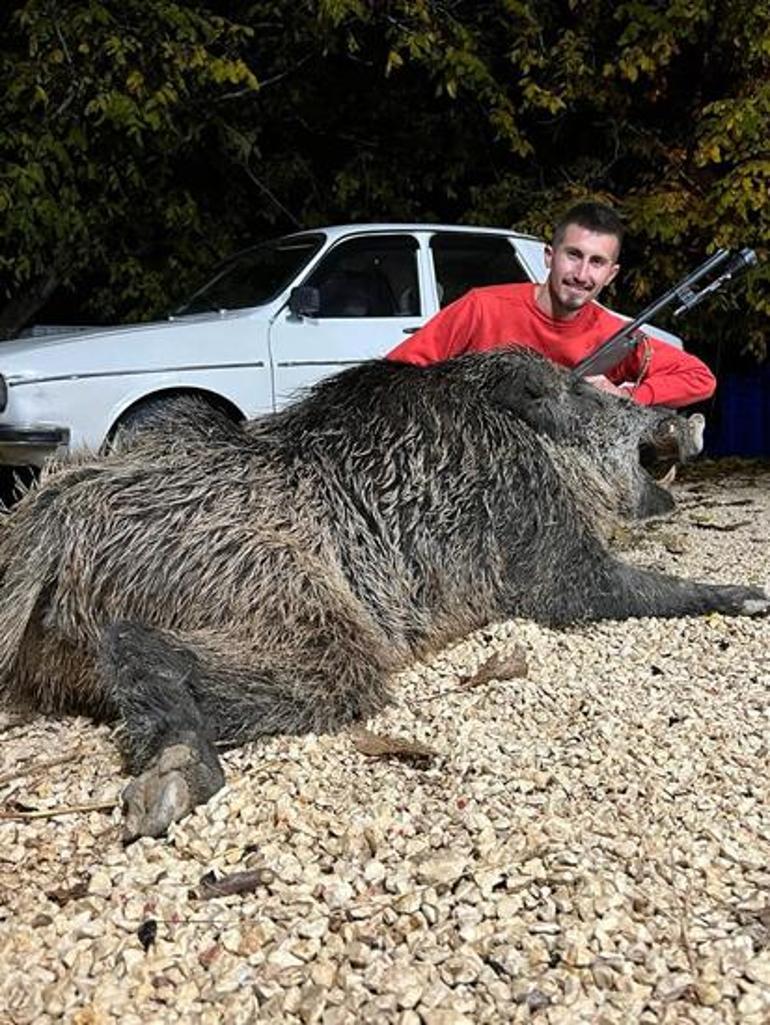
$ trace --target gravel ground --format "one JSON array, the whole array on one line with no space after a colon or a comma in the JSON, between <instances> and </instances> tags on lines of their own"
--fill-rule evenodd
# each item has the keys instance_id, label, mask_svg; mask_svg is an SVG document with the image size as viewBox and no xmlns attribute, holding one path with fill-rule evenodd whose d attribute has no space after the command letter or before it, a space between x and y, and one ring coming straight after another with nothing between
<instances>
[{"instance_id":1,"label":"gravel ground","mask_svg":"<svg viewBox=\"0 0 770 1025\"><path fill-rule=\"evenodd\" d=\"M398 678L396 705L367 726L379 736L423 743L430 752L370 754L373 740L350 734L272 739L226 754L227 788L163 839L122 848L116 799L125 782L108 729L82 720L0 718L0 1024L67 1022L73 1025L250 1022L446 1025L493 1022L583 1023L770 1022L770 808L768 800L768 739L770 735L770 620L729 619L716 614L696 620L634 620L557 632L520 620L489 628ZM702 464L677 483L678 514L619 538L628 559L687 575L734 582L770 582L770 464ZM525 657L527 674L501 682L476 673L492 655ZM216 880L247 886L246 892L218 896Z\"/></svg>"}]
</instances>

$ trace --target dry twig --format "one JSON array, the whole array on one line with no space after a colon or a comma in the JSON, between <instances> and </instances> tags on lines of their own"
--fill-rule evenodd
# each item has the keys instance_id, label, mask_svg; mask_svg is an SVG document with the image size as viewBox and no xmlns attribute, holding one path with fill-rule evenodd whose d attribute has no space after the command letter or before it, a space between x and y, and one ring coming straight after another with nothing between
<instances>
[{"instance_id":1,"label":"dry twig","mask_svg":"<svg viewBox=\"0 0 770 1025\"><path fill-rule=\"evenodd\" d=\"M75 760L80 757L81 753L80 748L65 755L46 761L37 763L33 763L18 769L13 770L0 776L0 786L29 775L34 775L49 769Z\"/></svg>"},{"instance_id":2,"label":"dry twig","mask_svg":"<svg viewBox=\"0 0 770 1025\"><path fill-rule=\"evenodd\" d=\"M106 811L114 809L118 803L115 799L110 801L95 802L69 806L58 806L53 808L11 812L5 811L0 811L0 820L27 820L49 818L84 812L99 811Z\"/></svg>"}]
</instances>

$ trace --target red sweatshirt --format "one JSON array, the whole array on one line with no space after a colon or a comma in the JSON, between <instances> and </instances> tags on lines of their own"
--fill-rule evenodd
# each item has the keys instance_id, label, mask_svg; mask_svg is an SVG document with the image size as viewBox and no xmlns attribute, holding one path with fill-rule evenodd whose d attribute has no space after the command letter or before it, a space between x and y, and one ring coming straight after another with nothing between
<instances>
[{"instance_id":1,"label":"red sweatshirt","mask_svg":"<svg viewBox=\"0 0 770 1025\"><path fill-rule=\"evenodd\" d=\"M583 307L572 320L557 320L544 313L535 301L535 284L493 285L472 290L434 316L426 325L387 354L389 359L420 365L441 361L465 353L495 349L507 344L527 345L563 366L573 367L610 337L625 321L593 302ZM706 365L696 357L661 341L649 337L606 375L615 385L632 384L629 392L639 404L681 407L708 398L715 390L716 380Z\"/></svg>"}]
</instances>

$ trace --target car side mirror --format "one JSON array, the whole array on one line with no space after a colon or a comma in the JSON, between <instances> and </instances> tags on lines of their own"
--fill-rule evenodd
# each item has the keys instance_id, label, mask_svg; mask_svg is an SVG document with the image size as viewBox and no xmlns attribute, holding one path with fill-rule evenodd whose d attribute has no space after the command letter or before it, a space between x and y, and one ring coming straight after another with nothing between
<instances>
[{"instance_id":1,"label":"car side mirror","mask_svg":"<svg viewBox=\"0 0 770 1025\"><path fill-rule=\"evenodd\" d=\"M316 317L320 311L320 292L318 288L310 286L296 286L291 290L288 303L289 310L294 314L301 317Z\"/></svg>"}]
</instances>

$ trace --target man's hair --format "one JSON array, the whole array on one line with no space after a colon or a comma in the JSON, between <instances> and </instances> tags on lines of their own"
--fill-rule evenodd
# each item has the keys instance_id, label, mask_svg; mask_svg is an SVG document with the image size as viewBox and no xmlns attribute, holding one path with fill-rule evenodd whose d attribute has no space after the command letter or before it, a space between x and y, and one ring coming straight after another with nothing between
<instances>
[{"instance_id":1,"label":"man's hair","mask_svg":"<svg viewBox=\"0 0 770 1025\"><path fill-rule=\"evenodd\" d=\"M574 224L595 233L613 235L618 239L618 252L621 248L624 232L624 227L619 217L612 208L603 204L592 202L582 202L569 209L555 227L551 243L553 247L559 246L563 240L568 226Z\"/></svg>"}]
</instances>

